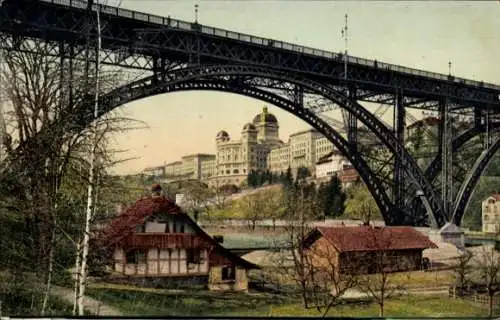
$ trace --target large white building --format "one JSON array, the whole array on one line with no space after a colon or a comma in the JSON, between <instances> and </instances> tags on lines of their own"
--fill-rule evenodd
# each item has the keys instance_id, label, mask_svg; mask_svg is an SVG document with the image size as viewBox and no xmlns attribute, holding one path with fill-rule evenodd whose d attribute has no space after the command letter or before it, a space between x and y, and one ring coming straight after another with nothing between
<instances>
[{"instance_id":1,"label":"large white building","mask_svg":"<svg viewBox=\"0 0 500 320\"><path fill-rule=\"evenodd\" d=\"M488 233L496 233L500 232L500 194L494 194L482 201L482 228L483 232Z\"/></svg>"},{"instance_id":2,"label":"large white building","mask_svg":"<svg viewBox=\"0 0 500 320\"><path fill-rule=\"evenodd\" d=\"M241 138L238 140L232 140L229 134L223 130L216 135L216 175L209 181L212 185L216 184L220 185L229 184L239 185L246 179L249 172L253 170L265 170L269 167L267 158L270 151L284 144L279 138L279 127L278 122L275 116L267 111L267 107L264 107L262 113L256 115L252 122L244 125L241 132Z\"/></svg>"},{"instance_id":3,"label":"large white building","mask_svg":"<svg viewBox=\"0 0 500 320\"><path fill-rule=\"evenodd\" d=\"M239 184L246 180L248 174L253 170L269 170L274 173L286 172L289 167L294 175L299 167L307 167L314 177L316 173L316 164L319 159L331 153L334 149L332 143L316 130L311 129L295 133L290 136L288 142L284 143L279 137L279 126L277 118L264 106L262 112L254 117L253 121L244 125L239 139L232 139L228 132L224 130L219 131L215 137L216 151L215 155L196 154L182 157L182 161L173 162L165 165L165 175L169 181L195 179L204 181L212 185Z\"/></svg>"}]
</instances>

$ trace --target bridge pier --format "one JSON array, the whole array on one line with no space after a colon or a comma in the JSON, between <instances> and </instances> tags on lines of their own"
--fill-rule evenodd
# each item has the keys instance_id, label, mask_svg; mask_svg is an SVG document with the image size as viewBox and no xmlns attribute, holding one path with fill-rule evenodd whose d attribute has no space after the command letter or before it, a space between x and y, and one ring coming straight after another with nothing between
<instances>
[{"instance_id":1,"label":"bridge pier","mask_svg":"<svg viewBox=\"0 0 500 320\"><path fill-rule=\"evenodd\" d=\"M442 228L438 229L431 229L429 234L429 238L433 241L438 242L443 242L451 244L455 246L461 250L465 250L465 241L464 232L457 225L452 222L447 222Z\"/></svg>"}]
</instances>

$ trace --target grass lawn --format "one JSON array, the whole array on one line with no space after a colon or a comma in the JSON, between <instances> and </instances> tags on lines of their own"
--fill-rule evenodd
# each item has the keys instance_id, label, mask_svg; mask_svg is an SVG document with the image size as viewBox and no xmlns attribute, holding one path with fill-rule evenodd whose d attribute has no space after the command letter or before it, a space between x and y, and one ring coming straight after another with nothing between
<instances>
[{"instance_id":1,"label":"grass lawn","mask_svg":"<svg viewBox=\"0 0 500 320\"><path fill-rule=\"evenodd\" d=\"M204 291L197 291L172 293L165 290L140 291L132 287L126 288L100 288L94 287L88 289L88 294L122 311L124 315L135 316L177 316L181 315L190 316L215 315L242 316L315 316L322 315L315 309L305 310L296 298L262 293L219 293ZM487 315L487 307L466 301L456 300L435 296L408 296L388 301L385 310L386 316L460 316L464 317L483 316ZM336 306L330 310L329 316L378 316L378 305L366 302L352 302Z\"/></svg>"}]
</instances>

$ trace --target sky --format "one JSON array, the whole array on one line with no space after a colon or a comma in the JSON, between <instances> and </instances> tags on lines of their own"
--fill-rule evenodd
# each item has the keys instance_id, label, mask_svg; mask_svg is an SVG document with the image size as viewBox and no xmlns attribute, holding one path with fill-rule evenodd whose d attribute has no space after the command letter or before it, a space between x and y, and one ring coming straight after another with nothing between
<instances>
[{"instance_id":1,"label":"sky","mask_svg":"<svg viewBox=\"0 0 500 320\"><path fill-rule=\"evenodd\" d=\"M194 21L194 4L200 5L198 19L201 24L336 52L344 51L345 44L340 34L344 24L344 15L348 13L348 49L350 55L447 74L450 60L452 75L493 83L500 84L500 68L498 62L500 50L500 1L475 2L429 1L394 2L374 1L260 1L242 0L238 1L136 0L108 0L108 4L119 4L124 8L190 21ZM124 150L118 157L134 159L117 164L111 171L120 174L136 173L148 166L154 166L178 160L184 155L194 153L215 153L215 134L224 128L235 139L239 139L241 128L263 109L264 103L253 99L232 94L212 92L177 92L150 97L124 105L118 111L124 115L141 121L148 125L145 129L127 131L113 137L114 149ZM269 111L277 117L280 125L280 138L286 142L291 133L308 128L308 124L269 104Z\"/></svg>"}]
</instances>

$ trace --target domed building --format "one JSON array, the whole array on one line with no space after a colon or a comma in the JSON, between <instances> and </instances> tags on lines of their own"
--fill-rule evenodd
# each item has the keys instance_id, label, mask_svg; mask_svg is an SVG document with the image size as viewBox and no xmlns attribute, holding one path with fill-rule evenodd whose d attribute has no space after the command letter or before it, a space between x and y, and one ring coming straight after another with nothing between
<instances>
[{"instance_id":1,"label":"domed building","mask_svg":"<svg viewBox=\"0 0 500 320\"><path fill-rule=\"evenodd\" d=\"M210 182L217 185L232 184L238 185L246 180L248 173L252 170L268 170L267 157L271 149L281 146L283 143L279 138L279 127L277 118L272 114L268 112L267 107L263 107L262 113L255 116L252 122L244 125L241 132L241 136L240 140L232 140L227 132L223 130L219 131L216 136L216 172Z\"/></svg>"}]
</instances>

